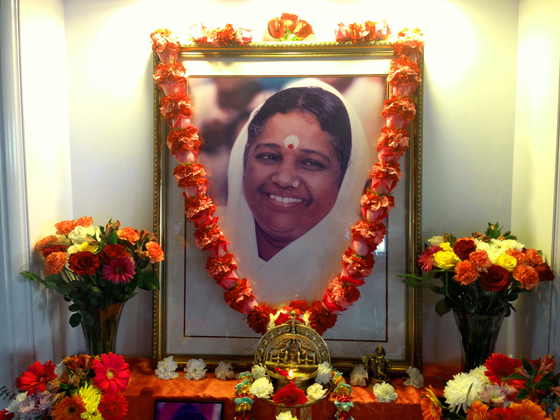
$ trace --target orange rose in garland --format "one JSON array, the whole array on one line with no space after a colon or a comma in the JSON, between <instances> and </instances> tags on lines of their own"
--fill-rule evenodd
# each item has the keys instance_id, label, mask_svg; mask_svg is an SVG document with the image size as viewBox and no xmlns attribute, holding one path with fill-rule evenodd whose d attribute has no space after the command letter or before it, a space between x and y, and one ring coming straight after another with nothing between
<instances>
[{"instance_id":1,"label":"orange rose in garland","mask_svg":"<svg viewBox=\"0 0 560 420\"><path fill-rule=\"evenodd\" d=\"M282 41L300 41L305 39L314 33L310 24L306 21L301 19L295 14L283 13L281 17L274 18L269 21L268 24L267 34L275 40Z\"/></svg>"}]
</instances>

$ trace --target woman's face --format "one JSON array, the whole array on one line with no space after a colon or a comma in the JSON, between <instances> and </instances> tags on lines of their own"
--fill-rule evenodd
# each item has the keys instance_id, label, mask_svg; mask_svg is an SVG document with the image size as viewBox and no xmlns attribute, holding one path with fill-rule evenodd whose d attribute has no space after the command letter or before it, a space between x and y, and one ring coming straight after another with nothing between
<instances>
[{"instance_id":1,"label":"woman's face","mask_svg":"<svg viewBox=\"0 0 560 420\"><path fill-rule=\"evenodd\" d=\"M316 118L311 114L294 111L286 114L276 114L269 119L248 152L243 182L244 194L261 233L277 245L285 246L308 231L327 215L334 205L338 195L339 178L341 173L339 161L334 151L328 134L322 130Z\"/></svg>"}]
</instances>

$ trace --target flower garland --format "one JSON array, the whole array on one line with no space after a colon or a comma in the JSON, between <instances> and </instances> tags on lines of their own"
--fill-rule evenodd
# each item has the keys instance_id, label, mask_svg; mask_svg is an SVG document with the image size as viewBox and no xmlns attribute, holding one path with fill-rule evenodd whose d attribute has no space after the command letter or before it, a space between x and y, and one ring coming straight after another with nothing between
<instances>
[{"instance_id":1,"label":"flower garland","mask_svg":"<svg viewBox=\"0 0 560 420\"><path fill-rule=\"evenodd\" d=\"M352 243L342 257L342 271L331 280L321 302L294 301L282 308L271 308L265 303L257 303L248 278L239 279L236 273L237 265L234 257L227 249L228 242L218 224L218 217L214 216L215 206L211 198L207 196L208 182L203 165L196 162L198 156L200 143L196 127L192 126L190 120L193 110L184 88L175 85L186 84L181 77L187 77L177 62L178 42L167 29L157 30L151 34L153 52L157 53L161 61L156 70L154 77L165 96L162 100L160 111L172 129L167 138L167 146L179 164L173 172L179 187L184 189L185 213L188 220L194 224L195 245L209 254L206 266L208 273L224 290L224 300L233 309L247 315L247 323L254 331L262 334L270 327L288 321L292 310L296 310L299 319L322 335L325 331L335 325L338 314L346 310L359 299L360 293L357 288L365 283L364 278L370 274L374 264L373 252L383 240L387 230L383 220L394 206L394 197L390 194L402 176L398 161L408 146L409 140L408 127L416 112L411 96L421 80L421 70L418 64L423 48L422 33L416 29L411 32L407 28L400 32L393 48L398 58L391 63L388 80L391 86L391 97L385 101L382 114L386 121L377 143L379 162L373 165L371 176L372 182L360 201L363 217L351 227Z\"/></svg>"}]
</instances>

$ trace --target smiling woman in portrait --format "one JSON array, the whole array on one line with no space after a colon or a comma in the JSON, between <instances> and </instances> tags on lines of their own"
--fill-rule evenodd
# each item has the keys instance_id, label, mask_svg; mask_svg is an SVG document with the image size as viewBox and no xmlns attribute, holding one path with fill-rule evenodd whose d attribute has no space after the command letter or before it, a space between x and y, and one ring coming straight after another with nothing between
<instances>
[{"instance_id":1,"label":"smiling woman in portrait","mask_svg":"<svg viewBox=\"0 0 560 420\"><path fill-rule=\"evenodd\" d=\"M228 172L228 192L227 205L221 217L224 232L231 241L230 249L237 259L239 275L251 279L255 295L272 303L301 299L310 301L320 299L329 280L340 271L341 256L350 243L349 227L359 218L359 202L370 168L370 152L361 124L350 106L336 90L320 81L304 80L292 84L271 96L255 110L235 141L231 154Z\"/></svg>"}]
</instances>

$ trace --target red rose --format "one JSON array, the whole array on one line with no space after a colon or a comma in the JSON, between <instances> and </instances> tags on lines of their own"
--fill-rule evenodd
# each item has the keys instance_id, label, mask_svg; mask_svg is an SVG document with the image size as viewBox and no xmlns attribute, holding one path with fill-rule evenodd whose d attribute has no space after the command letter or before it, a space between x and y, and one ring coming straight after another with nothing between
<instances>
[{"instance_id":1,"label":"red rose","mask_svg":"<svg viewBox=\"0 0 560 420\"><path fill-rule=\"evenodd\" d=\"M256 333L264 334L267 330L267 325L270 319L270 313L275 314L278 310L270 308L265 302L261 305L255 306L252 312L248 315L248 319L247 319L249 327L253 329Z\"/></svg>"},{"instance_id":2,"label":"red rose","mask_svg":"<svg viewBox=\"0 0 560 420\"><path fill-rule=\"evenodd\" d=\"M481 282L482 288L486 291L503 291L509 286L510 282L510 275L508 270L500 266L493 264L488 268L487 272L480 272Z\"/></svg>"},{"instance_id":3,"label":"red rose","mask_svg":"<svg viewBox=\"0 0 560 420\"><path fill-rule=\"evenodd\" d=\"M534 267L534 268L537 272L539 277L539 281L550 281L554 280L555 276L550 267L547 263L543 263Z\"/></svg>"},{"instance_id":4,"label":"red rose","mask_svg":"<svg viewBox=\"0 0 560 420\"><path fill-rule=\"evenodd\" d=\"M297 315L298 315L303 313L308 310L309 306L309 304L305 301L297 300L293 300L295 301L291 301L289 305L282 308L288 312L290 312L294 309Z\"/></svg>"},{"instance_id":5,"label":"red rose","mask_svg":"<svg viewBox=\"0 0 560 420\"><path fill-rule=\"evenodd\" d=\"M315 302L310 309L310 314L309 321L310 325L318 334L322 335L327 329L332 328L335 324L337 320L337 316L328 312L327 311L321 302Z\"/></svg>"},{"instance_id":6,"label":"red rose","mask_svg":"<svg viewBox=\"0 0 560 420\"><path fill-rule=\"evenodd\" d=\"M306 403L307 399L305 394L302 390L298 389L294 382L291 381L274 394L273 401L276 404L282 404L286 406L292 406Z\"/></svg>"},{"instance_id":7,"label":"red rose","mask_svg":"<svg viewBox=\"0 0 560 420\"><path fill-rule=\"evenodd\" d=\"M121 244L110 244L103 248L99 255L99 256L104 263L108 263L111 260L119 258L127 255L127 251L125 246Z\"/></svg>"},{"instance_id":8,"label":"red rose","mask_svg":"<svg viewBox=\"0 0 560 420\"><path fill-rule=\"evenodd\" d=\"M468 237L466 238L458 239L453 246L453 250L458 257L463 261L468 260L469 256L472 252L476 251L476 245L473 239Z\"/></svg>"},{"instance_id":9,"label":"red rose","mask_svg":"<svg viewBox=\"0 0 560 420\"><path fill-rule=\"evenodd\" d=\"M283 12L281 18L280 18L284 27L288 30L294 31L299 20L299 19L298 15L294 14L287 13Z\"/></svg>"},{"instance_id":10,"label":"red rose","mask_svg":"<svg viewBox=\"0 0 560 420\"><path fill-rule=\"evenodd\" d=\"M72 254L69 259L70 269L80 276L87 275L87 274L92 275L94 274L100 265L99 256L87 251Z\"/></svg>"}]
</instances>

